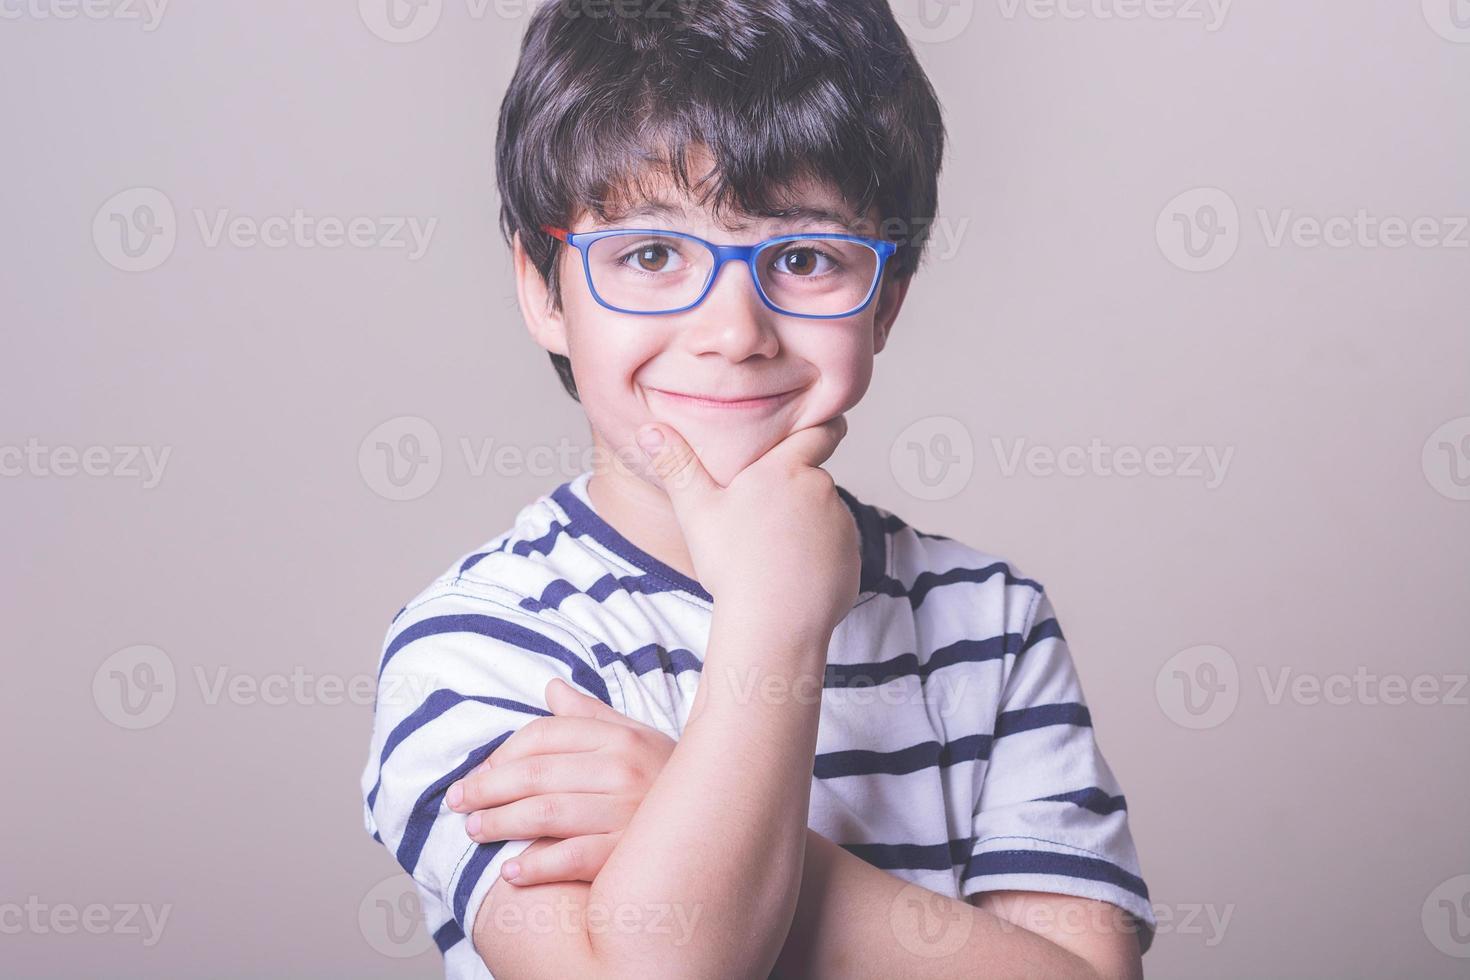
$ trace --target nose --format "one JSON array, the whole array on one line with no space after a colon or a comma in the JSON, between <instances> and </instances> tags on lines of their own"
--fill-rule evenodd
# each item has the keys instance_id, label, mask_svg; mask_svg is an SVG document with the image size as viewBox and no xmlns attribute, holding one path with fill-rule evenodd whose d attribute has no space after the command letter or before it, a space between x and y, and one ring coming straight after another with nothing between
<instances>
[{"instance_id":1,"label":"nose","mask_svg":"<svg viewBox=\"0 0 1470 980\"><path fill-rule=\"evenodd\" d=\"M775 329L776 314L765 306L757 291L747 262L727 260L721 268L707 295L699 305L683 314L680 335L693 353L716 352L735 363L753 356L773 357L779 352L779 339Z\"/></svg>"}]
</instances>

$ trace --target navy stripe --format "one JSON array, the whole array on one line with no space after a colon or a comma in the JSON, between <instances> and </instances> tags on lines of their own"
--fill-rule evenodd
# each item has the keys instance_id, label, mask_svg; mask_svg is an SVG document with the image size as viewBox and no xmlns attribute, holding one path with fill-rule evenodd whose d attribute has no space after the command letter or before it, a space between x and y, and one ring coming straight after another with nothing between
<instances>
[{"instance_id":1,"label":"navy stripe","mask_svg":"<svg viewBox=\"0 0 1470 980\"><path fill-rule=\"evenodd\" d=\"M569 517L567 532L579 537L586 536L639 569L707 602L713 602L713 596L696 581L635 546L585 504L570 488L571 481L566 481L551 492L551 497Z\"/></svg>"},{"instance_id":2,"label":"navy stripe","mask_svg":"<svg viewBox=\"0 0 1470 980\"><path fill-rule=\"evenodd\" d=\"M641 675L658 669L676 676L686 670L702 670L702 661L697 654L685 648L668 649L659 644L648 644L628 654L618 653L602 643L597 643L590 650L602 668L621 662L632 674Z\"/></svg>"},{"instance_id":3,"label":"navy stripe","mask_svg":"<svg viewBox=\"0 0 1470 980\"><path fill-rule=\"evenodd\" d=\"M461 632L472 633L507 642L522 649L547 656L564 664L570 669L573 682L606 703L611 704L610 695L600 673L583 659L539 632L494 616L479 614L459 614L432 617L413 624L395 636L385 651L379 673L380 680L389 660L408 643L430 636Z\"/></svg>"},{"instance_id":4,"label":"navy stripe","mask_svg":"<svg viewBox=\"0 0 1470 980\"><path fill-rule=\"evenodd\" d=\"M876 508L860 503L847 489L835 484L836 491L853 516L859 533L860 555L860 570L859 593L877 592L887 577L887 538L882 519Z\"/></svg>"},{"instance_id":5,"label":"navy stripe","mask_svg":"<svg viewBox=\"0 0 1470 980\"><path fill-rule=\"evenodd\" d=\"M881 752L870 750L842 750L816 754L813 774L818 778L829 779L847 776L884 774L901 775L933 767L945 768L961 762L970 762L988 759L992 740L990 735L979 734L960 738L948 743L929 741L891 752Z\"/></svg>"},{"instance_id":6,"label":"navy stripe","mask_svg":"<svg viewBox=\"0 0 1470 980\"><path fill-rule=\"evenodd\" d=\"M394 748L415 731L437 718L453 706L466 701L472 701L535 716L549 716L551 711L516 701L494 697L461 695L449 689L438 689L431 694L415 711L401 721L389 735L380 754L378 781L366 798L369 809L373 806L381 786L382 769Z\"/></svg>"},{"instance_id":7,"label":"navy stripe","mask_svg":"<svg viewBox=\"0 0 1470 980\"><path fill-rule=\"evenodd\" d=\"M908 597L915 610L921 604L931 591L946 585L958 583L982 583L997 575L1003 575L1005 585L1022 585L1033 589L1040 594L1043 590L1039 583L1029 579L1014 576L1006 562L995 562L982 568L955 568L939 573L926 571L919 574L908 591Z\"/></svg>"},{"instance_id":8,"label":"navy stripe","mask_svg":"<svg viewBox=\"0 0 1470 980\"><path fill-rule=\"evenodd\" d=\"M1066 641L1056 617L1051 617L1035 625L1026 638L1021 651L1023 653L1044 640L1053 638Z\"/></svg>"},{"instance_id":9,"label":"navy stripe","mask_svg":"<svg viewBox=\"0 0 1470 980\"><path fill-rule=\"evenodd\" d=\"M824 687L839 688L876 686L911 676L926 680L935 670L961 663L975 663L999 659L1020 649L1021 639L1018 634L1005 634L982 639L962 639L934 650L926 662L919 664L916 653L905 653L877 663L838 664L828 663L824 675Z\"/></svg>"},{"instance_id":10,"label":"navy stripe","mask_svg":"<svg viewBox=\"0 0 1470 980\"><path fill-rule=\"evenodd\" d=\"M454 919L450 919L434 933L433 939L441 954L446 952L454 945L465 938L465 934Z\"/></svg>"},{"instance_id":11,"label":"navy stripe","mask_svg":"<svg viewBox=\"0 0 1470 980\"><path fill-rule=\"evenodd\" d=\"M842 844L841 847L872 865L884 870L951 870L967 861L972 845L973 837L931 845L909 844Z\"/></svg>"},{"instance_id":12,"label":"navy stripe","mask_svg":"<svg viewBox=\"0 0 1470 980\"><path fill-rule=\"evenodd\" d=\"M1046 851L1024 850L987 851L976 855L968 863L963 877L965 881L978 876L1007 875L1034 875L1061 876L1105 882L1124 889L1146 900L1150 897L1147 887L1142 879L1107 861L1094 857Z\"/></svg>"},{"instance_id":13,"label":"navy stripe","mask_svg":"<svg viewBox=\"0 0 1470 980\"><path fill-rule=\"evenodd\" d=\"M475 886L480 879L485 868L498 852L505 845L506 841L478 844L474 854L465 865L455 889L453 900L453 914L463 930L473 931L474 924L465 922L466 906Z\"/></svg>"},{"instance_id":14,"label":"navy stripe","mask_svg":"<svg viewBox=\"0 0 1470 980\"><path fill-rule=\"evenodd\" d=\"M1088 787L1084 789L1040 798L1033 802L1051 801L1068 802L1101 815L1106 815L1119 811L1126 811L1126 801L1123 795L1112 796L1098 787Z\"/></svg>"},{"instance_id":15,"label":"navy stripe","mask_svg":"<svg viewBox=\"0 0 1470 980\"><path fill-rule=\"evenodd\" d=\"M439 809L448 787L478 765L513 733L508 731L469 753L465 760L454 770L430 784L411 809L404 832L395 855L400 864L411 876L414 872L419 858L438 815Z\"/></svg>"},{"instance_id":16,"label":"navy stripe","mask_svg":"<svg viewBox=\"0 0 1470 980\"><path fill-rule=\"evenodd\" d=\"M1084 705L1077 703L1057 703L1030 707L1001 713L997 718L994 734L997 738L1052 725L1074 725L1080 727L1091 727L1090 711Z\"/></svg>"}]
</instances>

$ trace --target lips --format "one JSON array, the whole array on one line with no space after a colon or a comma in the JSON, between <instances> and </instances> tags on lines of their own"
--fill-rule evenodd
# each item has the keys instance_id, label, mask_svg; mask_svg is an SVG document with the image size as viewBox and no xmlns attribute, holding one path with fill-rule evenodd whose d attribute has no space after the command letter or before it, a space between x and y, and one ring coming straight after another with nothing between
<instances>
[{"instance_id":1,"label":"lips","mask_svg":"<svg viewBox=\"0 0 1470 980\"><path fill-rule=\"evenodd\" d=\"M794 393L797 389L791 389L765 394L756 394L732 396L677 392L669 390L650 387L648 390L680 401L686 404L728 408L755 407L774 404Z\"/></svg>"}]
</instances>

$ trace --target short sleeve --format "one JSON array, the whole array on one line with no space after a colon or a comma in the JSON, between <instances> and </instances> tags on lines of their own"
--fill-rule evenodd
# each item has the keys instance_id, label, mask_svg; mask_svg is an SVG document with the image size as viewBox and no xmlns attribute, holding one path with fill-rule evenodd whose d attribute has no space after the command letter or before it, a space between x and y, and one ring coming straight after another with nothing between
<instances>
[{"instance_id":1,"label":"short sleeve","mask_svg":"<svg viewBox=\"0 0 1470 980\"><path fill-rule=\"evenodd\" d=\"M1140 949L1148 950L1157 925L1129 826L1126 801L1101 752L1072 658L1049 598L1038 588L1018 632L1020 649L1005 679L986 770L973 817L974 840L962 887L964 897L984 891L1009 889L1056 893L1104 901L1124 909L1138 920Z\"/></svg>"},{"instance_id":2,"label":"short sleeve","mask_svg":"<svg viewBox=\"0 0 1470 980\"><path fill-rule=\"evenodd\" d=\"M365 827L417 882L427 928L446 957L465 962L466 948L452 949L471 934L481 904L504 864L534 842L530 839L477 843L465 834L466 815L449 810L443 801L449 785L478 765L510 735L532 719L549 714L543 691L554 676L614 707L606 683L586 648L557 624L507 602L466 595L441 593L405 608L389 627L381 655L369 757L361 777Z\"/></svg>"}]
</instances>

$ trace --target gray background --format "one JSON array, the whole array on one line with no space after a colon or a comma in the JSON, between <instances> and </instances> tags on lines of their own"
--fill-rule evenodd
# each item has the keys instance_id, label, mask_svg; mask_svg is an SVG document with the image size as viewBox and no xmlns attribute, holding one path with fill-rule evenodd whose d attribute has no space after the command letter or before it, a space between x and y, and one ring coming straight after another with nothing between
<instances>
[{"instance_id":1,"label":"gray background","mask_svg":"<svg viewBox=\"0 0 1470 980\"><path fill-rule=\"evenodd\" d=\"M1470 30L1455 27L1452 0L1244 2L1216 14L1195 1L1109 2L954 3L920 22L911 0L898 5L945 107L952 140L941 190L942 232L830 468L840 483L916 525L1003 555L1048 586L1077 661L1106 756L1122 784L1161 931L1144 964L1150 977L1452 977L1470 972L1470 708L1465 704L1470 448L1467 310ZM153 23L106 2L71 20L64 1L29 0L0 22L0 122L5 138L0 276L6 380L0 385L6 666L0 697L5 752L0 907L43 906L38 921L0 918L0 959L13 976L439 976L439 956L385 914L407 880L362 829L358 783L372 722L360 692L394 611L458 555L505 528L521 505L585 466L586 422L520 324L493 192L493 124L526 18L526 4L450 0L424 8L416 41L387 29L373 2L178 4ZM422 256L407 247L210 242L219 212L256 222L299 209L313 218L436 221ZM1074 476L1006 461L1017 440L1055 453L1096 441L1109 449L1162 447L1153 476L1090 463ZM1389 248L1381 228L1351 229L1341 248L1312 242L1309 225L1273 243L1278 221L1357 216L1423 223L1420 242ZM138 188L156 188L173 208L174 246L158 236L128 272L115 217L144 219ZM375 446L422 434L417 481L396 489ZM136 678L139 657L161 687L148 718L128 714L114 675ZM130 930L122 906L169 909L157 942ZM1231 454L1222 481L1191 474L1191 446ZM126 464L141 448L171 454L156 486ZM1224 232L1197 262L1183 248L1181 220L1203 233ZM70 474L62 447L93 452L93 473ZM62 930L91 904L99 934ZM1396 677L1427 696L1394 705ZM311 683L265 701L293 673Z\"/></svg>"}]
</instances>

